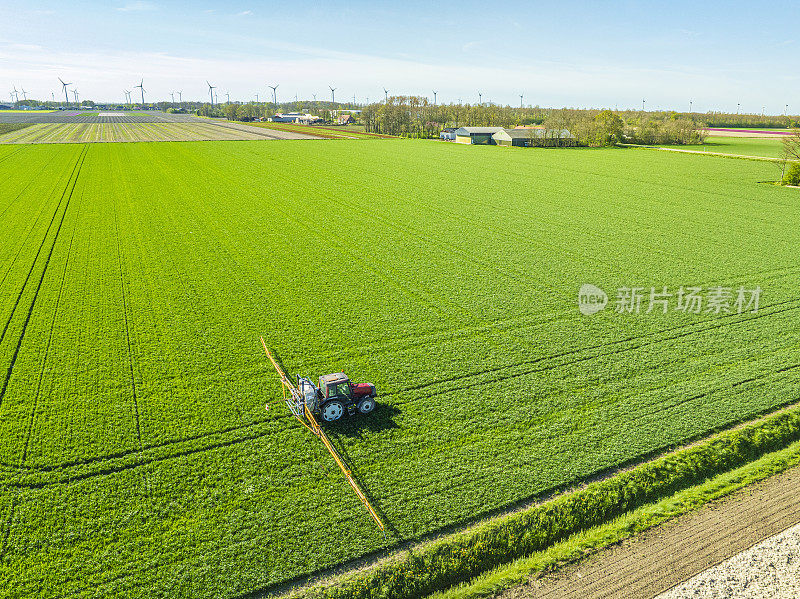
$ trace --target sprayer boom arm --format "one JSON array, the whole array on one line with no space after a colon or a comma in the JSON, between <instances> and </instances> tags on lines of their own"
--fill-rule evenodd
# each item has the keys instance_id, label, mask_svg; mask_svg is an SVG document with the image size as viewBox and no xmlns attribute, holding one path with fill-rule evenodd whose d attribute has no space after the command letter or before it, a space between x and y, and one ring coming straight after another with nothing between
<instances>
[{"instance_id":1,"label":"sprayer boom arm","mask_svg":"<svg viewBox=\"0 0 800 599\"><path fill-rule=\"evenodd\" d=\"M385 536L385 526L367 498L353 477L351 472L337 451L308 408L301 393L288 377L274 358L261 336L261 342L267 355L275 369L278 373L284 388L284 400L292 413L299 422L320 439L346 477L349 483L358 497ZM291 400L286 397L287 388L291 396Z\"/></svg>"}]
</instances>

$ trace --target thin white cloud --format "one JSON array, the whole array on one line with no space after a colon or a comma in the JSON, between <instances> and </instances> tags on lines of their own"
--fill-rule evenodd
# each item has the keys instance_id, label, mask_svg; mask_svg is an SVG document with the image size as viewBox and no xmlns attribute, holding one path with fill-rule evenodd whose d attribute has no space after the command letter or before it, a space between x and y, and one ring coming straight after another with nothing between
<instances>
[{"instance_id":1,"label":"thin white cloud","mask_svg":"<svg viewBox=\"0 0 800 599\"><path fill-rule=\"evenodd\" d=\"M143 0L136 0L117 8L118 11L126 12L147 11L152 11L157 9L157 7L154 3Z\"/></svg>"},{"instance_id":2,"label":"thin white cloud","mask_svg":"<svg viewBox=\"0 0 800 599\"><path fill-rule=\"evenodd\" d=\"M328 84L337 87L337 97L352 97L354 91L360 101L382 97L384 84L398 94L426 94L428 89L437 89L439 101L477 102L477 90L483 91L483 101L511 102L524 92L526 102L547 106L639 107L644 96L651 107L673 108L684 105L684 96L695 98L694 110L729 109L720 103L721 97L760 107L783 95L788 83L774 76L769 85L754 85L763 80L763 73L747 69L729 70L722 67L711 73L706 68L677 65L661 68L641 68L585 62L580 64L540 60L508 65L488 65L430 62L400 57L380 57L277 42L263 47L288 52L289 56L273 57L203 58L162 53L106 52L67 53L51 48L24 48L0 41L0 80L19 82L36 97L49 97L51 91L58 91L58 75L76 84L84 97L100 101L122 100L122 89L128 89L143 77L149 100L169 99L169 91L182 90L184 99L203 99L207 96L206 79L231 92L231 100L251 100L257 92L263 99L272 93L266 88L267 82L280 84L278 98L325 96ZM742 85L749 85L752 93L742 94Z\"/></svg>"},{"instance_id":3,"label":"thin white cloud","mask_svg":"<svg viewBox=\"0 0 800 599\"><path fill-rule=\"evenodd\" d=\"M247 10L236 13L236 16L248 16L253 14L251 10Z\"/></svg>"}]
</instances>

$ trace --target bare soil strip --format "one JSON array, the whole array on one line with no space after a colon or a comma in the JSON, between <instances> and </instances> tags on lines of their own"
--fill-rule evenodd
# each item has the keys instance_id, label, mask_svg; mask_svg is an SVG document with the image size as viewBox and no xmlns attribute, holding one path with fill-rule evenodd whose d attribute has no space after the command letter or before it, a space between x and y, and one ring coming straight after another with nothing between
<instances>
[{"instance_id":1,"label":"bare soil strip","mask_svg":"<svg viewBox=\"0 0 800 599\"><path fill-rule=\"evenodd\" d=\"M770 538L703 572L659 595L657 599L682 599L689 597L700 599L714 599L720 597L746 597L750 599L795 599L800 596L800 523Z\"/></svg>"},{"instance_id":2,"label":"bare soil strip","mask_svg":"<svg viewBox=\"0 0 800 599\"><path fill-rule=\"evenodd\" d=\"M709 505L600 552L587 560L507 591L501 595L504 599L539 598L608 598L649 599L711 567L800 522L800 503L796 499L800 494L800 468L794 468L774 477L753 485Z\"/></svg>"}]
</instances>

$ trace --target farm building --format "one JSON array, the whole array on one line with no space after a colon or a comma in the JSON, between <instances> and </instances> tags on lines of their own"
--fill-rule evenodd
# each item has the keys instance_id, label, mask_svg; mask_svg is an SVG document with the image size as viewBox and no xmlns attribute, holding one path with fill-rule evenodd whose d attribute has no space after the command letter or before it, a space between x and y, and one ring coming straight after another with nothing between
<instances>
[{"instance_id":1,"label":"farm building","mask_svg":"<svg viewBox=\"0 0 800 599\"><path fill-rule=\"evenodd\" d=\"M292 113L278 113L267 120L278 123L287 123L310 124L319 120L321 118L307 113L294 112Z\"/></svg>"},{"instance_id":2,"label":"farm building","mask_svg":"<svg viewBox=\"0 0 800 599\"><path fill-rule=\"evenodd\" d=\"M351 124L355 122L351 114L342 114L337 117L337 124L340 125L344 125Z\"/></svg>"},{"instance_id":3,"label":"farm building","mask_svg":"<svg viewBox=\"0 0 800 599\"><path fill-rule=\"evenodd\" d=\"M478 145L495 145L496 142L492 139L492 135L498 132L503 131L503 127L460 127L455 132L455 142L460 143Z\"/></svg>"},{"instance_id":4,"label":"farm building","mask_svg":"<svg viewBox=\"0 0 800 599\"><path fill-rule=\"evenodd\" d=\"M574 135L567 130L529 128L527 129L502 129L492 135L493 142L497 145L508 146L533 147L575 146L575 140Z\"/></svg>"}]
</instances>

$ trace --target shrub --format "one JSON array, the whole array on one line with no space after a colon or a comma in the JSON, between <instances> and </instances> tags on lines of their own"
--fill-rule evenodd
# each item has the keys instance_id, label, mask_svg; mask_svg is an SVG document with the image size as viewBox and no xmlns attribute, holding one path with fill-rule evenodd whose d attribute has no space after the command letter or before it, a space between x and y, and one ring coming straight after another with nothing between
<instances>
[{"instance_id":1,"label":"shrub","mask_svg":"<svg viewBox=\"0 0 800 599\"><path fill-rule=\"evenodd\" d=\"M789 167L784 176L782 182L785 186L786 185L800 186L800 163L794 163Z\"/></svg>"}]
</instances>

